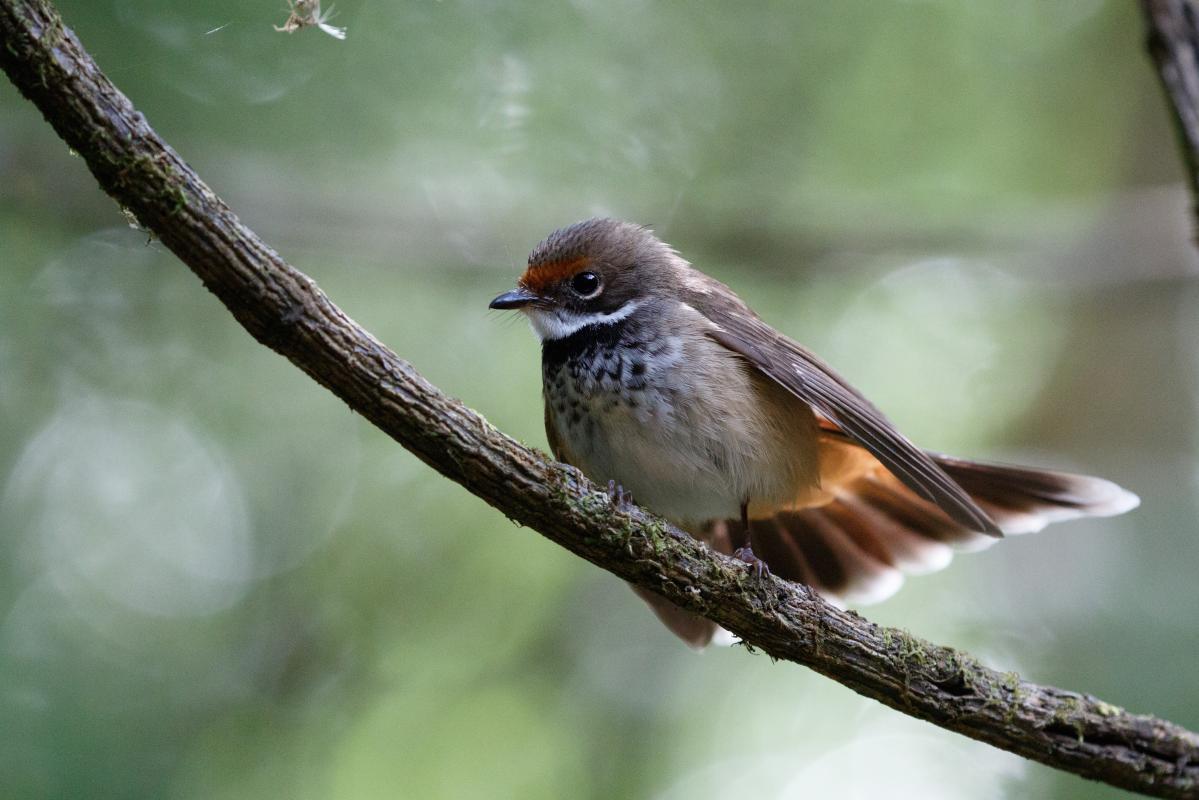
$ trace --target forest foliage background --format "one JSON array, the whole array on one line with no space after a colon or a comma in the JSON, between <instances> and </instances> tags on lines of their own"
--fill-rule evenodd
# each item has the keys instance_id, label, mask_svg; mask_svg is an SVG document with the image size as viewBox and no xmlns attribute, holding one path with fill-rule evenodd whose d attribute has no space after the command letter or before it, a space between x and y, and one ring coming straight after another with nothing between
<instances>
[{"instance_id":1,"label":"forest foliage background","mask_svg":"<svg viewBox=\"0 0 1199 800\"><path fill-rule=\"evenodd\" d=\"M866 613L1005 668L1199 728L1196 460L1199 319L1186 189L1136 9L1125 3L801 2L689 7L644 3L341 2L333 23L349 28L343 43L314 30L282 35L284 3L59 0L66 22L156 127L253 228L426 376L526 442L542 445L537 345L527 330L485 307L519 273L526 252L553 228L596 213L645 221L699 266L733 286L769 321L812 347L866 392L920 444L947 452L1096 472L1138 491L1145 505L1127 518L1073 523L963 558ZM5 82L0 94L0 658L0 794L17 797L724 797L729 795L960 798L1122 796L890 712L821 677L735 649L693 654L664 632L621 583L511 523L420 464L281 359L253 343L173 256L127 223L33 109Z\"/></svg>"}]
</instances>

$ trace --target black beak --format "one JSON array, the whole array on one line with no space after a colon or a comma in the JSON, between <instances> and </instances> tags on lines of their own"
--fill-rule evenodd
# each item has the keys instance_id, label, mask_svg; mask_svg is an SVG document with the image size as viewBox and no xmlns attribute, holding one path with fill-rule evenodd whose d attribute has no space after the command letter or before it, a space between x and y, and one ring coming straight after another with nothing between
<instances>
[{"instance_id":1,"label":"black beak","mask_svg":"<svg viewBox=\"0 0 1199 800\"><path fill-rule=\"evenodd\" d=\"M523 288L519 287L515 289L502 294L494 298L489 304L489 308L504 310L521 308L538 299L538 296Z\"/></svg>"}]
</instances>

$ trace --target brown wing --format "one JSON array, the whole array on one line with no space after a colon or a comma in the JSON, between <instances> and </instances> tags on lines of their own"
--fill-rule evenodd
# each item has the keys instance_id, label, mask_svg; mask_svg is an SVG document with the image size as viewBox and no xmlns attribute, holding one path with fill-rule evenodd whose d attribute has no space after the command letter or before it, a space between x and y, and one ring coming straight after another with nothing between
<instances>
[{"instance_id":1,"label":"brown wing","mask_svg":"<svg viewBox=\"0 0 1199 800\"><path fill-rule=\"evenodd\" d=\"M942 468L894 427L881 412L828 366L797 343L767 325L724 285L693 272L697 279L684 299L715 325L708 334L721 345L745 358L759 371L811 406L838 429L868 450L894 475L915 493L942 508L951 518L970 529L998 537L1003 535L998 526Z\"/></svg>"}]
</instances>

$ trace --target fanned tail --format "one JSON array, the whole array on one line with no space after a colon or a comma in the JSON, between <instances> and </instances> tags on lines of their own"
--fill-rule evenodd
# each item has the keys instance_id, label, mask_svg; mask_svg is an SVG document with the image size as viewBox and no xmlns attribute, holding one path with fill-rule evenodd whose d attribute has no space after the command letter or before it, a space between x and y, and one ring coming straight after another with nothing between
<instances>
[{"instance_id":1,"label":"fanned tail","mask_svg":"<svg viewBox=\"0 0 1199 800\"><path fill-rule=\"evenodd\" d=\"M938 464L984 508L1000 526L1005 534L1018 534L1038 532L1048 524L1083 517L1102 517L1118 515L1136 508L1140 501L1136 495L1105 479L1059 472L964 460L942 455L930 454Z\"/></svg>"},{"instance_id":2,"label":"fanned tail","mask_svg":"<svg viewBox=\"0 0 1199 800\"><path fill-rule=\"evenodd\" d=\"M878 602L892 595L903 583L903 574L922 574L946 567L955 552L982 549L996 542L997 538L965 527L929 501L918 496L885 470L875 469L832 491L832 501L817 507L776 513L772 518L751 521L754 548L777 575L808 584L832 599L855 604ZM931 457L993 518L1005 535L1038 532L1048 524L1076 518L1113 516L1136 508L1140 498L1116 484L1100 478L1014 466L971 461L930 453ZM738 547L738 525L724 523Z\"/></svg>"},{"instance_id":3,"label":"fanned tail","mask_svg":"<svg viewBox=\"0 0 1199 800\"><path fill-rule=\"evenodd\" d=\"M777 576L811 586L833 602L860 605L882 601L899 590L906 574L925 574L948 566L955 551L981 550L999 539L965 527L929 501L919 496L879 465L838 487L829 487L833 499L816 507L782 510L750 521L754 551ZM1031 468L970 461L929 452L930 456L988 513L1005 534L1033 533L1052 523L1082 517L1104 517L1124 513L1139 505L1139 497L1114 483L1100 478ZM705 646L719 627L656 597L647 599L664 624L695 648ZM744 544L744 534L738 520L717 520L700 533L716 549L727 554Z\"/></svg>"}]
</instances>

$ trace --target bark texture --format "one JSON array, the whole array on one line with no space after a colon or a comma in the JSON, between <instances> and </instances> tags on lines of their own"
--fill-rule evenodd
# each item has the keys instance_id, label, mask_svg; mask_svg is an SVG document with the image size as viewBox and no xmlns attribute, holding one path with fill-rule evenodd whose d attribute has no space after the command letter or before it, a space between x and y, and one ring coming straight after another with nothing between
<instances>
[{"instance_id":1,"label":"bark texture","mask_svg":"<svg viewBox=\"0 0 1199 800\"><path fill-rule=\"evenodd\" d=\"M1156 65L1159 77L1170 103L1192 192L1192 203L1199 201L1199 9L1193 0L1141 0L1148 32L1147 47ZM1199 215L1199 207L1193 206Z\"/></svg>"},{"instance_id":2,"label":"bark texture","mask_svg":"<svg viewBox=\"0 0 1199 800\"><path fill-rule=\"evenodd\" d=\"M716 621L773 658L805 665L894 709L1048 765L1120 787L1163 797L1199 797L1199 735L1159 718L1134 714L1088 695L1040 685L982 666L969 656L832 607L803 587L772 578L756 579L745 568L639 509L614 510L605 492L575 471L505 436L475 412L445 395L345 314L309 278L289 265L245 226L158 135L93 62L47 0L0 0L0 66L60 135L84 159L103 189L170 248L258 341L281 354L429 465L525 526L616 575Z\"/></svg>"}]
</instances>

